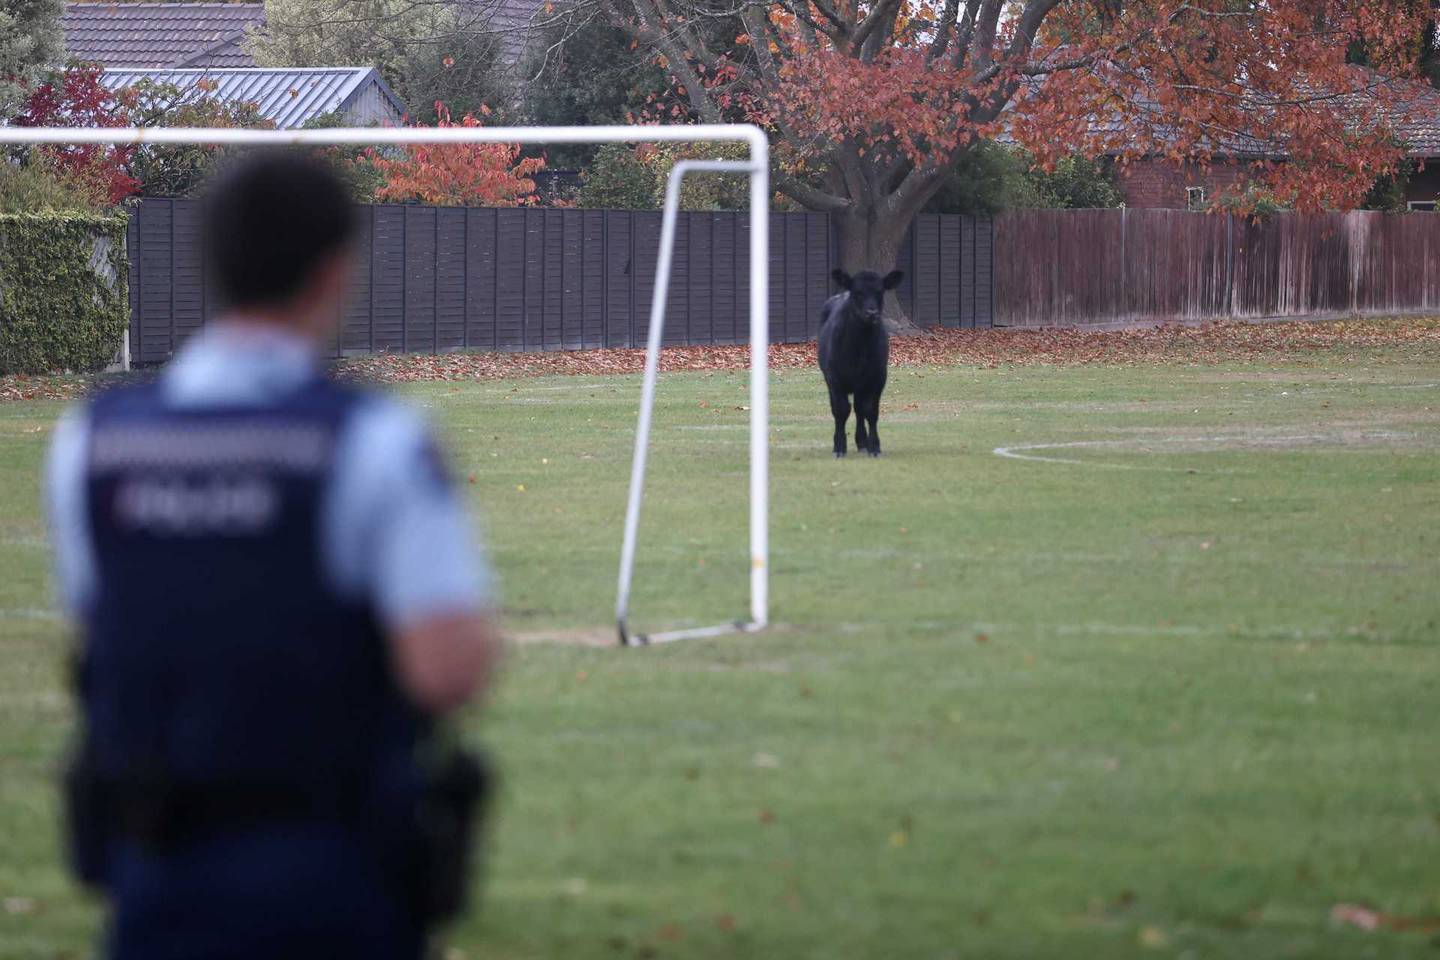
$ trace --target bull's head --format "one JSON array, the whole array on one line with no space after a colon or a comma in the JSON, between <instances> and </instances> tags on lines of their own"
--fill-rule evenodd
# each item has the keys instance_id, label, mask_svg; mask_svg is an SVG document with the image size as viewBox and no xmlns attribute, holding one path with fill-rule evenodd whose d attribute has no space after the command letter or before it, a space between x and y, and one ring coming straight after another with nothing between
<instances>
[{"instance_id":1,"label":"bull's head","mask_svg":"<svg viewBox=\"0 0 1440 960\"><path fill-rule=\"evenodd\" d=\"M877 273L870 271L861 271L851 275L838 268L833 271L832 276L837 285L848 292L851 308L867 323L878 323L882 317L885 292L897 288L903 278L903 271L895 270L882 277Z\"/></svg>"}]
</instances>

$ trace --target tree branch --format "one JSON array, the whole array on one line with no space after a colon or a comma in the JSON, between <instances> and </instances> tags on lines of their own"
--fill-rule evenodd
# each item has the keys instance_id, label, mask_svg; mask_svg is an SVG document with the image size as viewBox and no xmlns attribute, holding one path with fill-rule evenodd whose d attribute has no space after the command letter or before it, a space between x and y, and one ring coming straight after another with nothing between
<instances>
[{"instance_id":1,"label":"tree branch","mask_svg":"<svg viewBox=\"0 0 1440 960\"><path fill-rule=\"evenodd\" d=\"M936 26L936 31L926 55L927 62L934 62L944 55L953 38L960 8L960 0L946 0L945 6L940 21Z\"/></svg>"},{"instance_id":2,"label":"tree branch","mask_svg":"<svg viewBox=\"0 0 1440 960\"><path fill-rule=\"evenodd\" d=\"M808 208L819 211L832 212L845 212L853 205L853 201L827 193L802 182L787 174L780 174L776 179L777 189Z\"/></svg>"}]
</instances>

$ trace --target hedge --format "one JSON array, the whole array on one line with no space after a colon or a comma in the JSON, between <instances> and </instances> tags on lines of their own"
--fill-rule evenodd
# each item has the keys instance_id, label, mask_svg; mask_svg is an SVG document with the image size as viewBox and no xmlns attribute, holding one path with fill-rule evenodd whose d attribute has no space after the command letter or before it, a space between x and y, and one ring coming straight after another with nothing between
<instances>
[{"instance_id":1,"label":"hedge","mask_svg":"<svg viewBox=\"0 0 1440 960\"><path fill-rule=\"evenodd\" d=\"M125 216L54 212L46 213L0 214L0 374L97 370L114 360L129 321Z\"/></svg>"}]
</instances>

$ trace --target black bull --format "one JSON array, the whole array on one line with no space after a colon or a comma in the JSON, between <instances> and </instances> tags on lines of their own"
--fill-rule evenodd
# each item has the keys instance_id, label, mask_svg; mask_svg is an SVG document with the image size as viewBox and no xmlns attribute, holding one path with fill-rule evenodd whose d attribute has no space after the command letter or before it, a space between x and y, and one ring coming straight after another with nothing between
<instances>
[{"instance_id":1,"label":"black bull","mask_svg":"<svg viewBox=\"0 0 1440 960\"><path fill-rule=\"evenodd\" d=\"M835 422L834 455L842 458L847 452L845 427L850 414L852 396L856 419L856 448L876 458L881 454L878 426L880 399L886 385L888 372L888 337L882 317L885 292L896 288L903 277L902 271L894 271L882 277L875 272L863 271L852 276L838 269L831 274L843 292L830 298L822 309L818 345L819 364L828 387L832 412Z\"/></svg>"}]
</instances>

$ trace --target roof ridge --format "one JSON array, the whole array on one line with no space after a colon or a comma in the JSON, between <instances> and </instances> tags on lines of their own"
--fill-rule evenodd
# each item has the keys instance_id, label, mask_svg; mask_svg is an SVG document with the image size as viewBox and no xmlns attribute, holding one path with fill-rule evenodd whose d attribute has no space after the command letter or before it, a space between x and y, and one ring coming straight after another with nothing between
<instances>
[{"instance_id":1,"label":"roof ridge","mask_svg":"<svg viewBox=\"0 0 1440 960\"><path fill-rule=\"evenodd\" d=\"M244 37L246 31L243 29L231 32L205 47L198 50L176 62L174 68L185 68L203 58L212 55L218 51Z\"/></svg>"}]
</instances>

